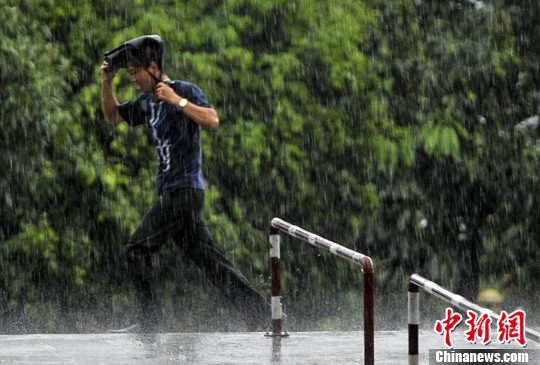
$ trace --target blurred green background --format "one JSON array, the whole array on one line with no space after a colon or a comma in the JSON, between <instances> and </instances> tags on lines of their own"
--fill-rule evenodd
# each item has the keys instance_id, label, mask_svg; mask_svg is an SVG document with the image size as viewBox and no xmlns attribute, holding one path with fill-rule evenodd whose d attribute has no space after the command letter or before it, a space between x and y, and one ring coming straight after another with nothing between
<instances>
[{"instance_id":1,"label":"blurred green background","mask_svg":"<svg viewBox=\"0 0 540 365\"><path fill-rule=\"evenodd\" d=\"M540 324L539 195L540 139L538 129L540 110L540 3L536 1L282 0L149 1L99 0L84 2L33 0L4 0L0 20L0 332L5 333L52 332L96 332L127 323L133 311L133 294L126 280L122 254L127 240L154 199L155 152L145 128L108 125L101 114L99 69L105 52L130 39L145 34L159 34L167 44L166 71L170 77L198 84L220 115L220 129L204 132L204 172L207 182L206 217L214 237L244 273L269 299L268 225L274 215L374 258L376 278L376 329L406 327L407 279L414 271L474 301L482 289L495 288L504 296L504 308L509 312L519 307L527 312L527 323ZM284 304L290 330L346 330L362 328L362 274L360 268L294 240L283 238L282 252ZM183 331L243 330L242 315L221 301L215 289L207 286L205 277L169 243L161 253L160 294L165 306L164 330ZM114 81L119 101L126 101L138 95L124 70ZM424 295L422 312L441 319L447 305Z\"/></svg>"}]
</instances>

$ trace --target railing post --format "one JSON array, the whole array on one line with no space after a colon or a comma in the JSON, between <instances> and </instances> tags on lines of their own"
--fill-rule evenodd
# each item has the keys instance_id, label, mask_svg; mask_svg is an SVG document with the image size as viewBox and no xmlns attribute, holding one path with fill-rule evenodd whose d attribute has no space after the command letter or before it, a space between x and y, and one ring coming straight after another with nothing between
<instances>
[{"instance_id":1,"label":"railing post","mask_svg":"<svg viewBox=\"0 0 540 365\"><path fill-rule=\"evenodd\" d=\"M374 357L374 273L372 260L367 256L362 259L363 266L362 264L364 287L364 357L366 365L374 365L375 360Z\"/></svg>"},{"instance_id":2,"label":"railing post","mask_svg":"<svg viewBox=\"0 0 540 365\"><path fill-rule=\"evenodd\" d=\"M271 316L272 332L269 336L285 336L282 331L283 331L281 298L282 294L281 281L280 249L280 238L279 231L271 226L270 228L269 240L271 272Z\"/></svg>"},{"instance_id":3,"label":"railing post","mask_svg":"<svg viewBox=\"0 0 540 365\"><path fill-rule=\"evenodd\" d=\"M409 281L408 294L408 313L409 351L409 365L417 365L418 363L419 345L418 347L419 335L419 287L415 284Z\"/></svg>"}]
</instances>

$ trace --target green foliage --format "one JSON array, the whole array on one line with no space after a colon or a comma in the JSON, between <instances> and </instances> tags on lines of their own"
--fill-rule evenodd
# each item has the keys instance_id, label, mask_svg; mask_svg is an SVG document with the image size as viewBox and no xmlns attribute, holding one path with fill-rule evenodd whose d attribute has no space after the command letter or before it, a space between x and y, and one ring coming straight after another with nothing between
<instances>
[{"instance_id":1,"label":"green foliage","mask_svg":"<svg viewBox=\"0 0 540 365\"><path fill-rule=\"evenodd\" d=\"M140 34L160 34L167 44L166 71L170 77L199 84L220 115L221 125L216 132L204 132L204 172L207 179L206 212L213 236L254 284L268 295L267 232L270 219L275 215L375 258L378 294L391 296L405 290L405 281L412 272L420 273L466 296L473 296L479 287L494 286L528 310L538 299L538 188L536 183L540 152L536 127L515 128L517 124L540 113L540 66L535 45L539 44L538 3L496 0L479 9L457 6L458 1L285 1L281 0L165 1L94 1L74 5L67 1L9 0L0 16L1 99L0 120L0 269L0 322L3 331L96 330L104 323L121 322L130 312L131 292L125 283L122 254L126 242L154 198L154 152L145 129L106 125L101 113L99 68L104 52ZM356 305L363 278L359 268L286 238L283 249L285 301L300 327L311 329L306 308L325 318L318 329L358 325L344 320L349 312L317 312L318 304L337 299L343 307ZM163 250L162 295L172 318L179 307L198 313L196 298L213 299L214 292L196 287L205 276L185 262L170 245ZM114 82L120 102L138 95L123 70ZM18 320L22 328L9 327Z\"/></svg>"}]
</instances>

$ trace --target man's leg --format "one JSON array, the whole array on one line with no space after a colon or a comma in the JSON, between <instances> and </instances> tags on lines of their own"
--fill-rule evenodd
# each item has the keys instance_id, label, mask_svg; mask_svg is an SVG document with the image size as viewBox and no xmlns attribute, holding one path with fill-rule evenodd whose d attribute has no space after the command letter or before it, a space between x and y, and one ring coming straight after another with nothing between
<instances>
[{"instance_id":1,"label":"man's leg","mask_svg":"<svg viewBox=\"0 0 540 365\"><path fill-rule=\"evenodd\" d=\"M211 281L219 290L242 314L247 326L250 331L263 330L270 323L271 309L269 302L252 285L247 279L227 258L224 252L215 242L209 233L205 222L202 219L197 222L198 225L199 237L198 243L204 253L196 257L200 258L200 264L208 273Z\"/></svg>"},{"instance_id":2,"label":"man's leg","mask_svg":"<svg viewBox=\"0 0 540 365\"><path fill-rule=\"evenodd\" d=\"M195 263L206 271L211 281L228 300L243 314L247 325L250 330L262 330L270 321L270 304L251 284L247 279L227 258L224 252L213 240L201 215L204 202L204 191L193 189L180 189L178 199L174 200L179 203L183 210L184 223L183 230L174 235L175 242Z\"/></svg>"},{"instance_id":3,"label":"man's leg","mask_svg":"<svg viewBox=\"0 0 540 365\"><path fill-rule=\"evenodd\" d=\"M139 304L139 321L141 326L141 330L145 332L153 332L155 329L161 317L161 309L159 305L154 286L157 264L155 259L158 252L169 237L169 231L171 228L171 203L167 196L161 196L154 204L141 221L138 227L128 242L126 249L126 256L130 278L134 286Z\"/></svg>"}]
</instances>

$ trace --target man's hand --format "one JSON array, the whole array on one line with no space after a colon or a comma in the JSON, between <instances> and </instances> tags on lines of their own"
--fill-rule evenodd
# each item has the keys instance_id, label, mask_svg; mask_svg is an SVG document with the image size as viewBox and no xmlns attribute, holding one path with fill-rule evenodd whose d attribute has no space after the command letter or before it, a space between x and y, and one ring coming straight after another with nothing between
<instances>
[{"instance_id":1,"label":"man's hand","mask_svg":"<svg viewBox=\"0 0 540 365\"><path fill-rule=\"evenodd\" d=\"M172 88L165 83L161 82L157 84L156 89L155 95L157 99L169 102L170 103L176 105L181 98Z\"/></svg>"},{"instance_id":2,"label":"man's hand","mask_svg":"<svg viewBox=\"0 0 540 365\"><path fill-rule=\"evenodd\" d=\"M111 82L116 75L117 71L116 69L110 70L107 69L108 65L109 65L107 61L104 61L101 66L101 70L100 68L102 80L104 82Z\"/></svg>"},{"instance_id":3,"label":"man's hand","mask_svg":"<svg viewBox=\"0 0 540 365\"><path fill-rule=\"evenodd\" d=\"M113 91L112 81L116 74L118 70L107 70L108 62L102 62L101 71L102 80L101 91L101 99L104 116L107 122L112 123L118 123L124 120L118 112L118 101L117 101Z\"/></svg>"}]
</instances>

